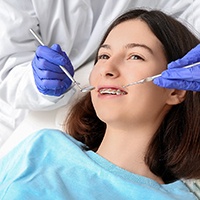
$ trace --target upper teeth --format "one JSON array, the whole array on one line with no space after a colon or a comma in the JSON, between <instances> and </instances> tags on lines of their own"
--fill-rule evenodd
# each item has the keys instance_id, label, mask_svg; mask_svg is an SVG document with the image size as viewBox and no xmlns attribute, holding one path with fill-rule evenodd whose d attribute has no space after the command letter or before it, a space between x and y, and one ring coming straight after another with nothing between
<instances>
[{"instance_id":1,"label":"upper teeth","mask_svg":"<svg viewBox=\"0 0 200 200\"><path fill-rule=\"evenodd\" d=\"M125 94L125 92L120 90L121 89L102 89L98 92L100 92L100 94L110 94L117 95L121 95Z\"/></svg>"}]
</instances>

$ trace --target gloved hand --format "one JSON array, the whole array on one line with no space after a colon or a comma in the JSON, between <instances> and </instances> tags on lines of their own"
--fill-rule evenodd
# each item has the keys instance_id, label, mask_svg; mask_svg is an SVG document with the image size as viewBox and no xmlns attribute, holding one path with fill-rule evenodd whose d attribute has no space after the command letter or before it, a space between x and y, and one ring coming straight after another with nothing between
<instances>
[{"instance_id":1,"label":"gloved hand","mask_svg":"<svg viewBox=\"0 0 200 200\"><path fill-rule=\"evenodd\" d=\"M72 81L71 81L65 73L60 69L59 65L64 66L73 77L74 73L74 70L72 65L68 57L65 52L62 51L59 45L55 44L50 48L46 46L39 46L36 51L35 56L32 61L33 75L34 75L35 83L38 89L42 94L54 96L59 96L63 94L70 86Z\"/></svg>"},{"instance_id":2,"label":"gloved hand","mask_svg":"<svg viewBox=\"0 0 200 200\"><path fill-rule=\"evenodd\" d=\"M172 62L168 64L168 69L162 72L162 76L154 79L153 81L157 86L173 89L171 88L182 90L200 91L200 64L194 67L188 68L183 68L184 66L192 64L198 62L200 62L200 44L188 52L185 56Z\"/></svg>"}]
</instances>

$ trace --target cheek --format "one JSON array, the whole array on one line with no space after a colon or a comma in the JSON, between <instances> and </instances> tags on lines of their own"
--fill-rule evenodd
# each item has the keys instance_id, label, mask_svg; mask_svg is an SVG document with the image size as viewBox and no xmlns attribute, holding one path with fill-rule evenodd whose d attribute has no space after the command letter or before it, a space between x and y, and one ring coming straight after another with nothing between
<instances>
[{"instance_id":1,"label":"cheek","mask_svg":"<svg viewBox=\"0 0 200 200\"><path fill-rule=\"evenodd\" d=\"M102 117L103 116L107 113L104 111L104 107L102 103L103 102L99 102L97 96L97 94L93 91L91 91L91 99L94 109L96 113L96 114L100 120L104 121ZM107 110L109 109L107 108L106 108Z\"/></svg>"},{"instance_id":2,"label":"cheek","mask_svg":"<svg viewBox=\"0 0 200 200\"><path fill-rule=\"evenodd\" d=\"M91 85L95 85L95 81L97 78L97 74L98 76L96 68L94 66L91 72L89 77L89 81Z\"/></svg>"},{"instance_id":3,"label":"cheek","mask_svg":"<svg viewBox=\"0 0 200 200\"><path fill-rule=\"evenodd\" d=\"M153 109L155 112L159 112L162 111L163 107L165 107L168 96L168 93L166 89L162 88L160 88L152 83L147 83L143 84L132 86L131 90L128 93L132 95L131 99L134 106L138 113L145 113L150 114L152 111Z\"/></svg>"}]
</instances>

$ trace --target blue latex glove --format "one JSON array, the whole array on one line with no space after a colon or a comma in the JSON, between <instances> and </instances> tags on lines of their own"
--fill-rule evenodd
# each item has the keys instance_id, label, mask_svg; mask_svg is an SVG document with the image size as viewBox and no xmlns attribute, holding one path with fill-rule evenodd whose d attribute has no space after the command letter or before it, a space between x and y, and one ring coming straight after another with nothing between
<instances>
[{"instance_id":1,"label":"blue latex glove","mask_svg":"<svg viewBox=\"0 0 200 200\"><path fill-rule=\"evenodd\" d=\"M188 52L185 56L180 59L179 59L168 64L168 69L162 72L162 76L157 78L155 78L153 82L158 86L173 89L171 88L183 90L200 91L200 65L190 68L183 68L184 66L192 64L200 61L200 44Z\"/></svg>"},{"instance_id":2,"label":"blue latex glove","mask_svg":"<svg viewBox=\"0 0 200 200\"><path fill-rule=\"evenodd\" d=\"M54 96L59 96L63 94L70 86L72 81L68 78L66 74L60 69L59 65L64 66L73 77L74 73L74 70L72 65L68 57L65 52L62 51L59 45L55 44L50 48L46 46L39 46L36 51L35 57L33 58L32 65L35 82L36 85L38 89L42 94Z\"/></svg>"}]
</instances>

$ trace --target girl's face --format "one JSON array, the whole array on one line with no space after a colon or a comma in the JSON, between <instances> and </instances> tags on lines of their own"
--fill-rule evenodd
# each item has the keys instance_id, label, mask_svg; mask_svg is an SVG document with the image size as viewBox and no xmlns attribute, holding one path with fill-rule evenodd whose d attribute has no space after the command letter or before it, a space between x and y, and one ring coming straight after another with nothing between
<instances>
[{"instance_id":1,"label":"girl's face","mask_svg":"<svg viewBox=\"0 0 200 200\"><path fill-rule=\"evenodd\" d=\"M168 101L170 94L170 90L168 89L160 88L151 82L132 86L125 88L121 87L127 84L150 76L158 74L165 70L167 63L162 44L151 31L145 22L137 19L124 22L116 26L109 34L107 38L99 50L98 55L98 60L93 69L90 76L90 84L97 88L91 92L92 101L97 114L100 119L106 123L109 124L123 125L124 127L128 127L146 123L151 123L156 121L160 122L165 114L171 106L168 105Z\"/></svg>"}]
</instances>

